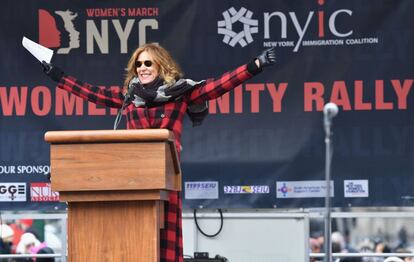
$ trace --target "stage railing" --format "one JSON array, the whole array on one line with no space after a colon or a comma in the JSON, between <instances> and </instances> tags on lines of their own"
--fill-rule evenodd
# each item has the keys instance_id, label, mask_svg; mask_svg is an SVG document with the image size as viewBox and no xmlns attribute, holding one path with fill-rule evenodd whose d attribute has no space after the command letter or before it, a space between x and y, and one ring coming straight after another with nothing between
<instances>
[{"instance_id":1,"label":"stage railing","mask_svg":"<svg viewBox=\"0 0 414 262\"><path fill-rule=\"evenodd\" d=\"M0 254L0 260L7 258L30 258L34 257L39 258L45 258L49 257L57 258L56 262L57 261L66 262L67 260L67 214L65 213L16 213L0 212L0 221L4 222L14 220L22 219L45 220L59 220L59 225L61 229L60 239L62 244L61 252L53 254Z\"/></svg>"},{"instance_id":2,"label":"stage railing","mask_svg":"<svg viewBox=\"0 0 414 262\"><path fill-rule=\"evenodd\" d=\"M58 220L61 231L60 237L62 245L61 251L54 254L41 254L37 255L33 254L0 254L0 260L8 258L52 257L59 261L66 262L67 238L66 226L67 222L67 213L9 213L1 212L0 218L3 223L12 220L24 219L45 220ZM224 223L229 219L234 218L252 219L252 220L260 218L275 219L276 222L278 218L297 220L302 219L308 224L309 219L318 218L323 218L323 210L319 211L314 210L310 211L305 209L297 211L279 210L247 210L230 210L224 210ZM341 218L386 218L405 219L414 218L414 211L383 211L377 212L373 211L367 212L359 211L361 212L350 211L352 212L332 212L332 219ZM383 257L384 259L391 256L400 257L414 257L414 253L332 253L332 257L338 258L345 257ZM206 209L198 213L199 220L208 219L220 219L219 214L214 210L210 210ZM183 219L193 219L193 213L189 210L184 210L183 215ZM324 257L325 253L308 253L307 256L313 258L320 258ZM202 250L197 250L197 243L194 243L194 251L204 251ZM192 244L187 242L184 246ZM303 243L306 247L309 243ZM227 227L225 223L223 228Z\"/></svg>"}]
</instances>

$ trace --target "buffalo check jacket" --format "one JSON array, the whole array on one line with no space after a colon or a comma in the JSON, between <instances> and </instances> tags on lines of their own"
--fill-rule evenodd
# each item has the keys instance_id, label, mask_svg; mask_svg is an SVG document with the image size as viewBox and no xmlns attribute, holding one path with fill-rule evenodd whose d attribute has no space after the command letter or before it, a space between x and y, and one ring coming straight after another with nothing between
<instances>
[{"instance_id":1,"label":"buffalo check jacket","mask_svg":"<svg viewBox=\"0 0 414 262\"><path fill-rule=\"evenodd\" d=\"M183 121L189 102L200 103L217 98L231 90L261 71L253 61L248 64L240 66L233 71L225 73L220 78L207 80L204 84L198 86L180 99L176 101L166 103L160 106L150 107L137 107L132 103L128 104L124 110L127 121L127 129L164 128L171 130L174 134L177 151L180 152L180 140L182 132ZM161 231L160 255L162 262L183 262L183 253L181 216L182 206L180 193L176 192L170 192L169 201L165 206L165 227ZM121 108L124 100L123 90L121 88L117 89L102 88L82 82L71 76L64 75L57 86L91 102L101 105L109 107Z\"/></svg>"}]
</instances>

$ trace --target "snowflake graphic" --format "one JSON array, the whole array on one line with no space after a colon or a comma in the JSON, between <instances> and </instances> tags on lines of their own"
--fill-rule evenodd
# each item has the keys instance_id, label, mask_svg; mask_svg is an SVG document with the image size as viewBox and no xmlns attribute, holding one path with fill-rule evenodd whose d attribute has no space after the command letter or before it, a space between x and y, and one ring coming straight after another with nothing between
<instances>
[{"instance_id":1,"label":"snowflake graphic","mask_svg":"<svg viewBox=\"0 0 414 262\"><path fill-rule=\"evenodd\" d=\"M218 21L218 34L224 35L223 42L233 47L238 43L242 48L253 41L252 34L258 33L258 20L252 18L253 13L242 6L238 12L234 7L232 7L222 13L224 20ZM239 32L233 32L233 25L237 22L243 23L243 30Z\"/></svg>"}]
</instances>

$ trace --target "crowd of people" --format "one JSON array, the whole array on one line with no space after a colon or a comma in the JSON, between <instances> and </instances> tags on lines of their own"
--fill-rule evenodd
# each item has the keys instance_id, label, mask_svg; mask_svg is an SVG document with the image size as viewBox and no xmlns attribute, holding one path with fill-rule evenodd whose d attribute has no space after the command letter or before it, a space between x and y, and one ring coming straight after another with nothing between
<instances>
[{"instance_id":1,"label":"crowd of people","mask_svg":"<svg viewBox=\"0 0 414 262\"><path fill-rule=\"evenodd\" d=\"M4 223L0 224L0 254L53 254L54 250L44 241L40 241L39 230L34 227L32 219L20 219L22 220L17 220L12 223ZM11 258L2 260L2 261L19 262L51 262L56 260L52 257L44 258L46 257L37 258L33 257L34 258Z\"/></svg>"},{"instance_id":2,"label":"crowd of people","mask_svg":"<svg viewBox=\"0 0 414 262\"><path fill-rule=\"evenodd\" d=\"M0 225L0 254L53 254L54 250L45 241L40 241L39 232L33 225L33 220L29 219L21 219L8 224L4 223ZM371 239L367 238L360 242L355 247L351 246L344 236L339 232L333 232L331 236L332 246L332 253L368 253L381 254L385 253L408 254L412 253L407 240L399 235L400 241L396 246L392 246L383 240L379 239ZM396 256L385 256L346 257L334 258L334 262L414 262L414 256L398 255ZM324 238L322 233L315 233L309 240L310 253L324 253ZM50 257L48 258L15 258L1 261L20 262L43 262L56 261ZM310 261L313 262L323 261L323 257L316 257L312 256Z\"/></svg>"},{"instance_id":3,"label":"crowd of people","mask_svg":"<svg viewBox=\"0 0 414 262\"><path fill-rule=\"evenodd\" d=\"M382 255L377 257L373 256L357 257L334 257L333 261L338 262L414 262L414 256L407 256L407 254L412 253L407 242L402 242L393 248L383 240L379 239L373 239L366 238L360 243L353 247L346 241L344 236L339 232L333 232L331 236L332 248L332 253L371 253ZM312 236L309 240L310 253L324 253L324 238L322 234ZM309 260L312 262L324 261L323 258L317 257L313 257ZM381 256L385 253L392 253L401 254L401 256L397 255L389 256Z\"/></svg>"}]
</instances>

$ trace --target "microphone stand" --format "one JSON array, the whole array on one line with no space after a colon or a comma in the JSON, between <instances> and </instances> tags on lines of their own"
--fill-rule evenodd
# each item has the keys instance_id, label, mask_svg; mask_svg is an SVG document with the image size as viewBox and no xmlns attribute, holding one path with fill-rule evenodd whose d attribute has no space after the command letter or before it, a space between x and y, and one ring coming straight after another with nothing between
<instances>
[{"instance_id":1,"label":"microphone stand","mask_svg":"<svg viewBox=\"0 0 414 262\"><path fill-rule=\"evenodd\" d=\"M117 114L116 118L114 122L114 125L113 130L116 130L122 118L122 115L125 108L127 104L128 99L131 97L132 92L134 89L134 85L132 85L130 84L127 92L124 97L123 103Z\"/></svg>"},{"instance_id":2,"label":"microphone stand","mask_svg":"<svg viewBox=\"0 0 414 262\"><path fill-rule=\"evenodd\" d=\"M117 130L117 128L122 118L122 115L125 108L126 102L129 96L125 96L122 106L119 110L117 114L116 118L114 122L114 125L113 130Z\"/></svg>"},{"instance_id":3,"label":"microphone stand","mask_svg":"<svg viewBox=\"0 0 414 262\"><path fill-rule=\"evenodd\" d=\"M325 181L326 185L325 204L324 227L324 251L325 253L324 262L332 262L332 254L331 233L331 182L330 184L331 176L331 169L332 151L331 153L332 148L331 137L332 137L331 128L332 118L329 118L329 116L325 115L325 152L326 150L325 157Z\"/></svg>"}]
</instances>

